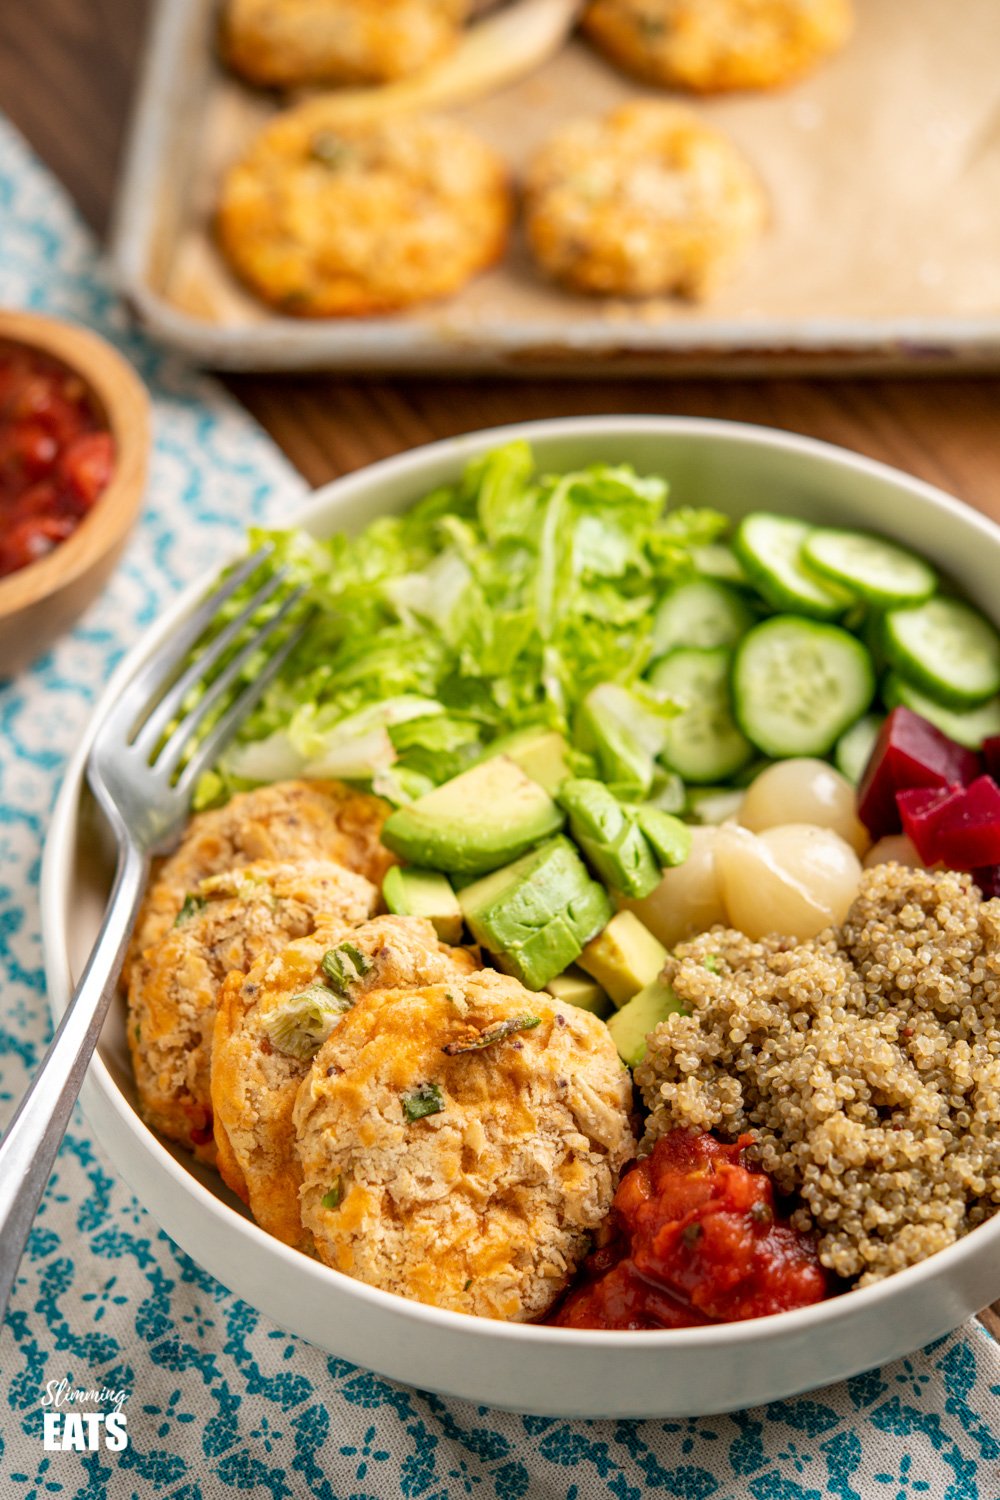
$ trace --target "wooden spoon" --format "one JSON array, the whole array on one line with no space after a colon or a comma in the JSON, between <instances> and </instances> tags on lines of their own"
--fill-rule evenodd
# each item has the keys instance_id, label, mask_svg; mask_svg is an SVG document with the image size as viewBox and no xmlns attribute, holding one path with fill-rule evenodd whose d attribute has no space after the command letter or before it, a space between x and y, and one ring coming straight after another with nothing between
<instances>
[{"instance_id":1,"label":"wooden spoon","mask_svg":"<svg viewBox=\"0 0 1000 1500\"><path fill-rule=\"evenodd\" d=\"M381 86L312 95L312 102L321 103L324 120L334 126L339 122L374 122L393 114L465 104L508 85L541 66L562 47L583 7L583 0L521 0L473 24L452 54L412 78Z\"/></svg>"}]
</instances>

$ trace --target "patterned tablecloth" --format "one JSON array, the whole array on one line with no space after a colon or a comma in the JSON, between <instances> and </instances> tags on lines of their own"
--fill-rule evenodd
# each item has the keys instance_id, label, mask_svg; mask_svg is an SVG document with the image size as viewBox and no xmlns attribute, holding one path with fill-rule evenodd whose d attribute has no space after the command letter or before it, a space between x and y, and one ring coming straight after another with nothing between
<instances>
[{"instance_id":1,"label":"patterned tablecloth","mask_svg":"<svg viewBox=\"0 0 1000 1500\"><path fill-rule=\"evenodd\" d=\"M38 1219L0 1346L0 1495L5 1500L97 1500L103 1496L199 1500L229 1495L326 1500L448 1500L452 1497L639 1500L653 1494L695 1500L1000 1500L1000 1351L978 1323L897 1364L799 1399L725 1416L690 1420L578 1422L505 1414L395 1385L286 1335L204 1273L164 1235L104 1160L78 1118L65 1144ZM61 191L0 119L0 303L76 318L108 335L135 362L155 397L156 450L146 513L112 585L70 636L29 674L0 686L0 1124L7 1119L42 1054L50 1029L44 989L37 886L41 847L63 766L111 669L162 605L253 517L279 521L303 486L261 432L215 388L129 332L86 234ZM77 1451L45 1447L44 1418L61 1389L125 1393L127 1447ZM108 1395L84 1409L113 1412Z\"/></svg>"}]
</instances>

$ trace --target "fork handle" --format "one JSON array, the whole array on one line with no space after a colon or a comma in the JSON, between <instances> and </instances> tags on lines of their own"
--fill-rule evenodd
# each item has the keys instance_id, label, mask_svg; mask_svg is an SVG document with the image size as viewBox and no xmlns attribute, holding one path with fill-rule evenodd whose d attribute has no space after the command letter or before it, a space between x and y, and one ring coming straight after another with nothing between
<instances>
[{"instance_id":1,"label":"fork handle","mask_svg":"<svg viewBox=\"0 0 1000 1500\"><path fill-rule=\"evenodd\" d=\"M111 1001L144 885L148 860L128 844L120 853L115 881L98 938L83 975L31 1085L0 1143L0 1323L6 1310L29 1233Z\"/></svg>"}]
</instances>

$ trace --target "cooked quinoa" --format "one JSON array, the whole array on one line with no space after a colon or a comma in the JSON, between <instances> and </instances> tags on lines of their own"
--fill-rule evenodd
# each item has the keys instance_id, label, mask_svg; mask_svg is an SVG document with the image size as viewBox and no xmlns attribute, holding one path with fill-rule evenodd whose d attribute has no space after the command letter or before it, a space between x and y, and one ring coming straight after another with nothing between
<instances>
[{"instance_id":1,"label":"cooked quinoa","mask_svg":"<svg viewBox=\"0 0 1000 1500\"><path fill-rule=\"evenodd\" d=\"M969 875L884 865L867 871L845 923L805 943L773 936L756 943L737 932L718 927L679 947L663 973L691 1013L671 1016L657 1028L635 1076L650 1112L643 1150L672 1127L754 1134L756 1157L782 1192L800 1196L795 1226L816 1232L821 1261L838 1275L870 1284L947 1246L1000 1207L1000 899L983 902Z\"/></svg>"}]
</instances>

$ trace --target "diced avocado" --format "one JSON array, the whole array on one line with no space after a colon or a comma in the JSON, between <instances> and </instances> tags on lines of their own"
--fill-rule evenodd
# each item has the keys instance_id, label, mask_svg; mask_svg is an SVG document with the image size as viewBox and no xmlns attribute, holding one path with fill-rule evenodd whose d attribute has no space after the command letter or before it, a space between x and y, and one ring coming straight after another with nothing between
<instances>
[{"instance_id":1,"label":"diced avocado","mask_svg":"<svg viewBox=\"0 0 1000 1500\"><path fill-rule=\"evenodd\" d=\"M608 1020L607 1025L622 1061L632 1069L641 1062L647 1050L647 1036L671 1014L683 1013L684 1007L670 986L657 979L640 991Z\"/></svg>"},{"instance_id":2,"label":"diced avocado","mask_svg":"<svg viewBox=\"0 0 1000 1500\"><path fill-rule=\"evenodd\" d=\"M588 1011L604 1019L613 1009L609 997L599 984L575 965L571 965L563 973L556 976L547 983L545 988L554 998Z\"/></svg>"},{"instance_id":3,"label":"diced avocado","mask_svg":"<svg viewBox=\"0 0 1000 1500\"><path fill-rule=\"evenodd\" d=\"M605 889L592 880L575 848L566 837L556 837L513 863L462 889L458 898L471 933L505 971L518 977L529 989L539 990L576 960L584 944L608 922L612 909Z\"/></svg>"},{"instance_id":4,"label":"diced avocado","mask_svg":"<svg viewBox=\"0 0 1000 1500\"><path fill-rule=\"evenodd\" d=\"M507 756L497 755L473 767L413 803L392 812L381 833L385 845L414 864L460 874L479 875L495 869L517 858L534 844L556 832L563 824L563 815L546 791Z\"/></svg>"},{"instance_id":5,"label":"diced avocado","mask_svg":"<svg viewBox=\"0 0 1000 1500\"><path fill-rule=\"evenodd\" d=\"M520 766L525 773L545 789L554 797L560 785L572 772L568 763L569 746L564 736L557 731L540 726L533 726L502 737L491 744L484 759L497 754L503 754Z\"/></svg>"},{"instance_id":6,"label":"diced avocado","mask_svg":"<svg viewBox=\"0 0 1000 1500\"><path fill-rule=\"evenodd\" d=\"M463 917L458 900L447 878L438 872L412 867L393 866L386 874L383 883L383 896L389 912L406 916L424 917L430 920L442 941L451 944L459 944L463 931Z\"/></svg>"},{"instance_id":7,"label":"diced avocado","mask_svg":"<svg viewBox=\"0 0 1000 1500\"><path fill-rule=\"evenodd\" d=\"M659 975L667 958L667 950L632 911L622 910L615 915L600 934L584 948L578 959L579 965L602 985L617 1007L621 1007Z\"/></svg>"},{"instance_id":8,"label":"diced avocado","mask_svg":"<svg viewBox=\"0 0 1000 1500\"><path fill-rule=\"evenodd\" d=\"M684 863L691 851L692 836L689 828L677 818L655 807L642 806L636 810L636 820L650 845L661 868L671 868Z\"/></svg>"},{"instance_id":9,"label":"diced avocado","mask_svg":"<svg viewBox=\"0 0 1000 1500\"><path fill-rule=\"evenodd\" d=\"M558 800L568 815L571 834L597 876L607 885L625 895L641 898L648 894L659 884L661 873L653 852L635 816L625 809L602 782L586 779L569 779L562 784Z\"/></svg>"},{"instance_id":10,"label":"diced avocado","mask_svg":"<svg viewBox=\"0 0 1000 1500\"><path fill-rule=\"evenodd\" d=\"M554 797L561 784L571 773L567 760L569 747L565 737L556 731L552 731L510 755L532 779L536 781Z\"/></svg>"}]
</instances>

